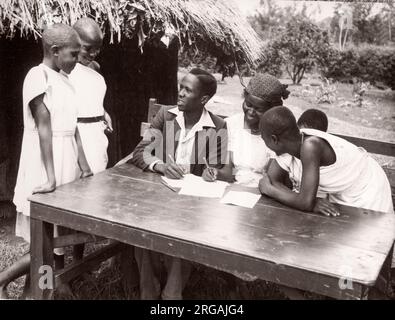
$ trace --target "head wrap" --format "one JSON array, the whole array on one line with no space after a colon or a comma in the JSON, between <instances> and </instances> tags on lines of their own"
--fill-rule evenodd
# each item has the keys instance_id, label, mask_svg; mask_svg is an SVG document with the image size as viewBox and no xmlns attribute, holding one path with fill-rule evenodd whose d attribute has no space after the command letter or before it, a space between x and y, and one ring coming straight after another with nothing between
<instances>
[{"instance_id":1,"label":"head wrap","mask_svg":"<svg viewBox=\"0 0 395 320\"><path fill-rule=\"evenodd\" d=\"M275 77L268 74L257 73L254 77L252 77L246 89L245 89L247 93L257 97L265 101L270 107L279 106L283 105L283 99L287 99L290 92L286 88L289 86L281 84L279 80Z\"/></svg>"}]
</instances>

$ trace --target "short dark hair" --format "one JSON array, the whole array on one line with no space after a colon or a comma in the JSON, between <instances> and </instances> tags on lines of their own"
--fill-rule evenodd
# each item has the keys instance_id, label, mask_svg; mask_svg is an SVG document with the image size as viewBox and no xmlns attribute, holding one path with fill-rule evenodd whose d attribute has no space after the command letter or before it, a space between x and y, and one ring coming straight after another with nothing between
<instances>
[{"instance_id":1,"label":"short dark hair","mask_svg":"<svg viewBox=\"0 0 395 320\"><path fill-rule=\"evenodd\" d=\"M299 130L297 126L296 120L291 110L284 106L278 106L270 109L263 114L260 119L260 130L262 137L264 132L267 136L274 135L279 136L288 135L286 136L298 134Z\"/></svg>"},{"instance_id":2,"label":"short dark hair","mask_svg":"<svg viewBox=\"0 0 395 320\"><path fill-rule=\"evenodd\" d=\"M192 74L197 77L201 85L201 91L204 95L208 95L211 98L216 93L217 87L217 82L214 76L210 73L202 69L198 68L194 68L188 72Z\"/></svg>"},{"instance_id":3,"label":"short dark hair","mask_svg":"<svg viewBox=\"0 0 395 320\"><path fill-rule=\"evenodd\" d=\"M310 128L326 132L328 128L328 119L326 115L323 111L316 109L309 109L304 112L303 113L298 120L297 125L300 127L304 126L302 127Z\"/></svg>"},{"instance_id":4,"label":"short dark hair","mask_svg":"<svg viewBox=\"0 0 395 320\"><path fill-rule=\"evenodd\" d=\"M75 41L80 42L80 38L77 32L71 27L65 24L61 23L57 23L47 27L43 32L42 37L42 43L44 54L50 53L50 49L53 45L57 45L61 48L68 46L71 42Z\"/></svg>"}]
</instances>

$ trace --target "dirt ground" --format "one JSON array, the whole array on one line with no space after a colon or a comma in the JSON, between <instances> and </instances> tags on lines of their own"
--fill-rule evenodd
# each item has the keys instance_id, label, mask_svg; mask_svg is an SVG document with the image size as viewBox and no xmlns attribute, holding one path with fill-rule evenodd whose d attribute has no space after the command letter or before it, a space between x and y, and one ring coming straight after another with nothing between
<instances>
[{"instance_id":1,"label":"dirt ground","mask_svg":"<svg viewBox=\"0 0 395 320\"><path fill-rule=\"evenodd\" d=\"M312 86L307 91L303 85L308 84L319 84L319 78L313 77L303 81L301 85L292 85L290 79L280 79L281 82L289 85L288 89L291 93L288 99L284 101L284 105L290 108L297 118L304 110L311 108L316 108L325 112L329 119L329 131L336 133L350 134L361 137L391 142L395 142L395 92L390 90L386 91L372 88L368 89L365 98L366 102L362 108L352 105L340 106L346 101L352 101L352 84L337 84L337 101L332 104L327 103L317 104L315 97L315 90L316 86ZM212 111L219 114L230 115L241 111L242 95L241 97L242 89L238 76L231 78L225 78L226 84L218 84L217 94L212 98L207 107ZM243 81L247 84L250 78L244 78ZM220 75L216 74L217 79L220 79Z\"/></svg>"}]
</instances>

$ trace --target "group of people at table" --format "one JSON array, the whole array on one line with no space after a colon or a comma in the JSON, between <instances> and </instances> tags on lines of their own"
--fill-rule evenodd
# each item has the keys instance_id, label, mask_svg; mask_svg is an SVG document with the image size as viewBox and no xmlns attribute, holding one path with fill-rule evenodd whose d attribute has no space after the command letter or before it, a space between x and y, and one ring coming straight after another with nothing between
<instances>
[{"instance_id":1,"label":"group of people at table","mask_svg":"<svg viewBox=\"0 0 395 320\"><path fill-rule=\"evenodd\" d=\"M290 109L282 105L289 94L288 88L271 75L256 73L243 90L242 112L224 119L208 111L205 106L216 93L217 82L214 76L205 70L194 68L180 80L177 106L162 106L132 154L119 163L129 162L143 170L157 173L172 179L179 179L189 173L200 176L207 181L223 180L259 189L261 193L295 209L336 217L339 213L336 203L383 212L394 212L389 182L382 168L365 150L327 132L328 120L324 113L315 109L306 110L297 121ZM111 129L111 119L102 106L107 87L94 59L99 52L103 39L99 26L90 18L82 18L72 27L61 24L50 26L43 33L43 62L30 70L25 79L23 89L24 133L19 170L14 199L17 210L16 234L30 242L29 205L28 197L34 193L52 192L59 185L90 176L105 169L107 165L107 139L103 131ZM192 268L189 262L136 247L135 255L140 277L140 296L144 299L180 299ZM8 283L29 271L30 255L26 254L21 260L0 273L0 296L5 297ZM64 252L55 249L55 269L64 267ZM161 267L167 270L166 284L161 288L159 277ZM84 247L74 247L74 259L82 259ZM55 233L62 234L62 228L55 228Z\"/></svg>"}]
</instances>

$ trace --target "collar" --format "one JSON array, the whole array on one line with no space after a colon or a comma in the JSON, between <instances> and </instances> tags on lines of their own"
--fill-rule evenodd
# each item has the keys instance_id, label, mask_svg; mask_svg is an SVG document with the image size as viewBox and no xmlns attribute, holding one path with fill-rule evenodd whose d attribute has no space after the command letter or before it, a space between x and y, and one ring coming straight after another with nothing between
<instances>
[{"instance_id":1,"label":"collar","mask_svg":"<svg viewBox=\"0 0 395 320\"><path fill-rule=\"evenodd\" d=\"M50 75L51 73L57 76L61 76L67 79L69 79L69 75L62 70L56 71L49 67L43 63L41 63L41 64L45 70L49 72Z\"/></svg>"},{"instance_id":2,"label":"collar","mask_svg":"<svg viewBox=\"0 0 395 320\"><path fill-rule=\"evenodd\" d=\"M42 67L46 70L50 72L48 73L59 74L60 74L61 69L60 71L59 69L59 72L54 70L43 63L41 63Z\"/></svg>"},{"instance_id":3,"label":"collar","mask_svg":"<svg viewBox=\"0 0 395 320\"><path fill-rule=\"evenodd\" d=\"M195 127L199 126L199 127L203 128L204 127L210 127L214 128L216 127L212 120L212 119L209 113L205 107L204 106L202 114L199 120L194 126ZM167 111L175 115L176 115L176 120L179 124L181 128L185 128L185 125L184 112L179 110L178 107L173 108Z\"/></svg>"},{"instance_id":4,"label":"collar","mask_svg":"<svg viewBox=\"0 0 395 320\"><path fill-rule=\"evenodd\" d=\"M202 130L206 127L210 127L215 128L215 124L213 122L209 113L206 109L207 108L203 108L203 111L201 116L199 120L191 129L187 134L185 137L181 137L181 141L185 141L190 139L195 136L195 133ZM181 129L181 130L185 132L185 122L184 113L183 111L179 111L178 106L174 108L167 110L171 113L176 115L175 119L179 125Z\"/></svg>"}]
</instances>

